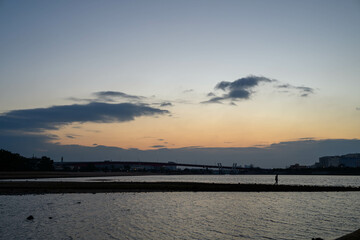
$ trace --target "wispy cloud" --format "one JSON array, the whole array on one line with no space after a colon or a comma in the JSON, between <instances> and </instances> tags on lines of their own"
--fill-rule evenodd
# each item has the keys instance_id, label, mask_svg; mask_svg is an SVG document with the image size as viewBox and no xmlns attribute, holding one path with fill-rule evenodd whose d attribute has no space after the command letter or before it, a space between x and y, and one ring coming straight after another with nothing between
<instances>
[{"instance_id":1,"label":"wispy cloud","mask_svg":"<svg viewBox=\"0 0 360 240\"><path fill-rule=\"evenodd\" d=\"M118 102L121 100L125 100L128 102L139 102L147 99L148 98L142 96L130 95L123 92L117 91L98 91L100 92L96 92L92 93L93 98L84 98L70 97L66 99L75 102L86 102L90 103L91 102L104 102L111 103Z\"/></svg>"},{"instance_id":2,"label":"wispy cloud","mask_svg":"<svg viewBox=\"0 0 360 240\"><path fill-rule=\"evenodd\" d=\"M153 116L166 114L170 111L150 107L142 104L123 103L115 104L93 102L82 105L77 104L71 105L54 106L47 108L40 108L21 110L13 110L0 115L0 130L6 130L37 131L42 130L57 129L61 126L76 122L84 123L85 122L90 122L105 123L131 121L140 116Z\"/></svg>"},{"instance_id":3,"label":"wispy cloud","mask_svg":"<svg viewBox=\"0 0 360 240\"><path fill-rule=\"evenodd\" d=\"M194 89L186 89L188 90L184 90L183 93L189 93L194 92Z\"/></svg>"},{"instance_id":4,"label":"wispy cloud","mask_svg":"<svg viewBox=\"0 0 360 240\"><path fill-rule=\"evenodd\" d=\"M74 97L70 97L65 99L72 101L73 102L92 102L96 100L89 98L80 98Z\"/></svg>"},{"instance_id":5,"label":"wispy cloud","mask_svg":"<svg viewBox=\"0 0 360 240\"><path fill-rule=\"evenodd\" d=\"M66 137L70 139L75 139L81 135L71 134L66 135Z\"/></svg>"},{"instance_id":6,"label":"wispy cloud","mask_svg":"<svg viewBox=\"0 0 360 240\"><path fill-rule=\"evenodd\" d=\"M174 105L170 102L162 102L160 105L160 107L172 106Z\"/></svg>"},{"instance_id":7,"label":"wispy cloud","mask_svg":"<svg viewBox=\"0 0 360 240\"><path fill-rule=\"evenodd\" d=\"M224 98L222 97L214 97L209 100L201 102L202 103L206 104L211 103L215 103L222 104L222 100L224 100Z\"/></svg>"},{"instance_id":8,"label":"wispy cloud","mask_svg":"<svg viewBox=\"0 0 360 240\"><path fill-rule=\"evenodd\" d=\"M166 146L164 145L154 145L149 147L153 148L166 148Z\"/></svg>"},{"instance_id":9,"label":"wispy cloud","mask_svg":"<svg viewBox=\"0 0 360 240\"><path fill-rule=\"evenodd\" d=\"M120 99L135 100L140 100L146 98L142 96L140 96L130 95L122 92L116 91L102 91L98 92L95 92L94 95L97 96L98 100L109 101L114 101L117 99L122 98Z\"/></svg>"},{"instance_id":10,"label":"wispy cloud","mask_svg":"<svg viewBox=\"0 0 360 240\"><path fill-rule=\"evenodd\" d=\"M293 89L299 91L301 97L307 97L311 94L314 94L314 89L309 87L299 86L295 86L288 84L283 84L275 86L280 89Z\"/></svg>"}]
</instances>

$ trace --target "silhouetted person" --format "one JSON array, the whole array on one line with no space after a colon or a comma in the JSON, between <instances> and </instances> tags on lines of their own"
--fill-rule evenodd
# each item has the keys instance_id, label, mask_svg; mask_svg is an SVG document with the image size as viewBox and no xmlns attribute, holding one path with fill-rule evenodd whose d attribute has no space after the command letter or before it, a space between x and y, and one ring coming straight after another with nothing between
<instances>
[{"instance_id":1,"label":"silhouetted person","mask_svg":"<svg viewBox=\"0 0 360 240\"><path fill-rule=\"evenodd\" d=\"M275 185L279 184L278 183L278 174L276 174L275 179Z\"/></svg>"}]
</instances>

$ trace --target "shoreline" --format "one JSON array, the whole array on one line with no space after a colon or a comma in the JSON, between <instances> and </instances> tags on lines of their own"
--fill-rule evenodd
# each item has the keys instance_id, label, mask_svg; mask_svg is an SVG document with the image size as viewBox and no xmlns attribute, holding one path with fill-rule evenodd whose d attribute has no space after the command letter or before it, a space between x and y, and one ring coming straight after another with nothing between
<instances>
[{"instance_id":1,"label":"shoreline","mask_svg":"<svg viewBox=\"0 0 360 240\"><path fill-rule=\"evenodd\" d=\"M92 172L83 172L61 171L0 171L0 180L10 180L15 179L26 180L48 178L70 178L93 177L97 177L128 176L154 176L159 175L157 176L165 175L200 175L198 174L185 173L147 172L104 172L100 171ZM272 175L277 174L285 176L286 175L300 175L298 176L306 175L313 176L311 175L324 176L359 176L356 174L317 174L281 173L243 173L235 175ZM199 174L202 175L218 175L216 174Z\"/></svg>"},{"instance_id":2,"label":"shoreline","mask_svg":"<svg viewBox=\"0 0 360 240\"><path fill-rule=\"evenodd\" d=\"M74 193L105 193L128 192L341 192L360 191L360 187L326 186L292 185L255 184L230 184L210 183L188 182L49 182L27 181L2 181L0 184L0 195L14 195L37 194L51 194Z\"/></svg>"}]
</instances>

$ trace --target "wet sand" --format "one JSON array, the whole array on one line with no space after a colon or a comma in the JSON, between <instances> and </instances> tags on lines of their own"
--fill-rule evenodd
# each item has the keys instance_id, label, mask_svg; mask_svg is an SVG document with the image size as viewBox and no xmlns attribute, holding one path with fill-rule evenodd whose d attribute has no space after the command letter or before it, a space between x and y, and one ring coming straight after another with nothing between
<instances>
[{"instance_id":1,"label":"wet sand","mask_svg":"<svg viewBox=\"0 0 360 240\"><path fill-rule=\"evenodd\" d=\"M0 195L38 194L67 193L100 193L123 192L176 192L180 191L199 192L325 192L360 191L360 187L322 186L288 185L253 184L222 184L208 183L186 182L50 182L28 181L2 181L0 184Z\"/></svg>"}]
</instances>

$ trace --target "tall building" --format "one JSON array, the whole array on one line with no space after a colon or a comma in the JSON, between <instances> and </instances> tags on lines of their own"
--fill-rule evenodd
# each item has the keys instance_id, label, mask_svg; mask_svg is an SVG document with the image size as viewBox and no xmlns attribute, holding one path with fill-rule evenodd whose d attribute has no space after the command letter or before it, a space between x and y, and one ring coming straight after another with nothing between
<instances>
[{"instance_id":1,"label":"tall building","mask_svg":"<svg viewBox=\"0 0 360 240\"><path fill-rule=\"evenodd\" d=\"M335 167L360 167L360 153L356 153L354 154L350 154L339 156L330 156L320 157L317 166L322 168Z\"/></svg>"}]
</instances>

